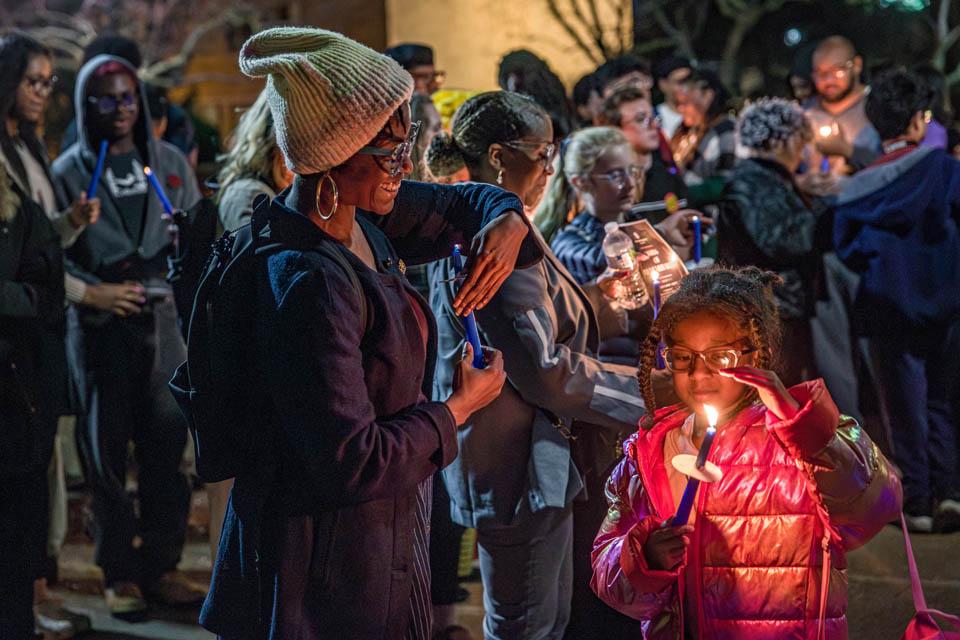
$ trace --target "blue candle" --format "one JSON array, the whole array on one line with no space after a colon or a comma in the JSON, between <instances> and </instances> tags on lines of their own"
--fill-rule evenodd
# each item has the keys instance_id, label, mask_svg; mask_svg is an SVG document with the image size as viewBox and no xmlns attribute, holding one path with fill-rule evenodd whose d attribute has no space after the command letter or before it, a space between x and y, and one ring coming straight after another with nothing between
<instances>
[{"instance_id":1,"label":"blue candle","mask_svg":"<svg viewBox=\"0 0 960 640\"><path fill-rule=\"evenodd\" d=\"M821 160L820 170L822 174L829 174L831 169L830 165L830 161L828 156L824 155Z\"/></svg>"},{"instance_id":2,"label":"blue candle","mask_svg":"<svg viewBox=\"0 0 960 640\"><path fill-rule=\"evenodd\" d=\"M687 523L700 482L697 478L689 477L677 511L669 526L681 526ZM716 424L718 417L716 410L708 405L703 405L708 416L709 426L699 450L696 462L696 468L699 469L703 467L709 454L716 432Z\"/></svg>"},{"instance_id":3,"label":"blue candle","mask_svg":"<svg viewBox=\"0 0 960 640\"><path fill-rule=\"evenodd\" d=\"M106 140L102 140L99 149L98 158L86 194L88 200L93 198L95 195L103 168L108 147L108 143Z\"/></svg>"},{"instance_id":4,"label":"blue candle","mask_svg":"<svg viewBox=\"0 0 960 640\"><path fill-rule=\"evenodd\" d=\"M462 318L467 339L473 349L473 366L477 369L482 369L486 367L474 314L471 312ZM460 245L454 245L452 256L455 272L459 275L463 268L463 262Z\"/></svg>"},{"instance_id":5,"label":"blue candle","mask_svg":"<svg viewBox=\"0 0 960 640\"><path fill-rule=\"evenodd\" d=\"M651 275L653 290L653 317L655 321L658 318L661 305L661 286L659 280L659 274L657 270L652 270ZM656 368L662 371L665 367L665 363L661 352L663 347L662 341L658 346L656 357Z\"/></svg>"},{"instance_id":6,"label":"blue candle","mask_svg":"<svg viewBox=\"0 0 960 640\"><path fill-rule=\"evenodd\" d=\"M701 222L698 216L694 216L692 220L693 225L694 245L694 262L698 264L701 260L702 256L702 241Z\"/></svg>"},{"instance_id":7,"label":"blue candle","mask_svg":"<svg viewBox=\"0 0 960 640\"><path fill-rule=\"evenodd\" d=\"M146 166L143 171L160 200L164 210L168 215L172 216L174 212L173 207L162 188L156 176L153 172L150 167Z\"/></svg>"}]
</instances>

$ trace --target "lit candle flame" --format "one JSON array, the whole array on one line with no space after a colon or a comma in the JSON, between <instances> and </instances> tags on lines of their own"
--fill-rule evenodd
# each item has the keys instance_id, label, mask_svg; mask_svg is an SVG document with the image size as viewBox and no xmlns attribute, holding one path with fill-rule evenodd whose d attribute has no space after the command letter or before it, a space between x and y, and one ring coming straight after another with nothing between
<instances>
[{"instance_id":1,"label":"lit candle flame","mask_svg":"<svg viewBox=\"0 0 960 640\"><path fill-rule=\"evenodd\" d=\"M822 137L827 137L831 135L832 131L832 127L828 125L824 125L819 128L819 132Z\"/></svg>"},{"instance_id":2,"label":"lit candle flame","mask_svg":"<svg viewBox=\"0 0 960 640\"><path fill-rule=\"evenodd\" d=\"M653 270L652 272L651 270L651 279L654 283L658 282L659 278L659 274L657 270Z\"/></svg>"},{"instance_id":3,"label":"lit candle flame","mask_svg":"<svg viewBox=\"0 0 960 640\"><path fill-rule=\"evenodd\" d=\"M710 428L713 429L715 428L718 421L719 415L717 410L712 406L704 403L704 410L707 416Z\"/></svg>"},{"instance_id":4,"label":"lit candle flame","mask_svg":"<svg viewBox=\"0 0 960 640\"><path fill-rule=\"evenodd\" d=\"M144 166L143 169L143 173L148 176L152 175L152 171L150 167L148 166Z\"/></svg>"}]
</instances>

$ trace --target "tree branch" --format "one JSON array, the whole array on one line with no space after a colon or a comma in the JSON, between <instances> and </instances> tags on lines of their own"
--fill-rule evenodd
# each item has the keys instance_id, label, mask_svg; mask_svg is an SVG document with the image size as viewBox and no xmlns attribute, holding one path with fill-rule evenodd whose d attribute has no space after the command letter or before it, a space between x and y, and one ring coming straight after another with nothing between
<instances>
[{"instance_id":1,"label":"tree branch","mask_svg":"<svg viewBox=\"0 0 960 640\"><path fill-rule=\"evenodd\" d=\"M551 15L570 37L573 41L577 48L584 52L591 61L596 64L600 64L602 60L598 59L596 52L586 43L562 14L559 9L556 0L547 0L547 6Z\"/></svg>"}]
</instances>

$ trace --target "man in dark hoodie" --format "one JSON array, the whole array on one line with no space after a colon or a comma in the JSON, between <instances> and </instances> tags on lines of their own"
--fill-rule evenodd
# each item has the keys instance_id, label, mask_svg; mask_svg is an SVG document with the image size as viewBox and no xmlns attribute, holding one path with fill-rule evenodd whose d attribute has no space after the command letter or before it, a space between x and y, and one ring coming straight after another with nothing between
<instances>
[{"instance_id":1,"label":"man in dark hoodie","mask_svg":"<svg viewBox=\"0 0 960 640\"><path fill-rule=\"evenodd\" d=\"M948 348L951 333L960 327L960 163L941 150L919 145L929 122L930 88L916 75L898 69L878 78L867 98L865 113L883 140L883 155L868 168L853 176L839 197L833 234L838 256L852 269L862 275L855 299L852 319L856 332L867 337L879 385L879 396L889 418L895 461L903 474L904 510L909 527L919 532L960 530L960 484L957 477L956 408L950 409L949 386L958 374L958 354Z\"/></svg>"},{"instance_id":2,"label":"man in dark hoodie","mask_svg":"<svg viewBox=\"0 0 960 640\"><path fill-rule=\"evenodd\" d=\"M131 614L145 609L143 590L165 602L178 604L200 601L204 591L175 572L183 548L190 497L189 482L180 468L188 431L166 386L174 368L185 356L185 348L177 326L172 291L163 278L171 242L160 199L145 177L144 168L150 166L174 208L188 209L201 198L194 175L182 153L168 143L153 140L143 89L132 65L120 58L106 55L91 59L78 73L75 95L79 139L54 162L52 169L59 197L66 204L89 186L101 140L107 140L109 149L97 193L102 203L99 223L87 227L67 253L69 270L87 282L134 282L142 285L110 312L84 310L81 319L85 333L88 376L88 417L80 436L94 497L96 560L104 571L107 603L114 614ZM138 466L139 522L125 490L127 447L132 439Z\"/></svg>"}]
</instances>

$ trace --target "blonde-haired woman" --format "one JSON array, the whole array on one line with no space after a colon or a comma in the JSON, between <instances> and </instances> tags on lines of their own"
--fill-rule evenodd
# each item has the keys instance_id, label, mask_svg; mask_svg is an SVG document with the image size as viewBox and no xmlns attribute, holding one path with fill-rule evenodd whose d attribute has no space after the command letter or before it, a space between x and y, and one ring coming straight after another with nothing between
<instances>
[{"instance_id":1,"label":"blonde-haired woman","mask_svg":"<svg viewBox=\"0 0 960 640\"><path fill-rule=\"evenodd\" d=\"M224 164L218 175L220 191L217 200L219 221L226 231L234 230L246 223L252 213L252 203L261 193L272 198L292 184L293 174L287 167L276 142L273 120L264 90L252 105L242 116L232 136L232 147L220 159Z\"/></svg>"}]
</instances>

